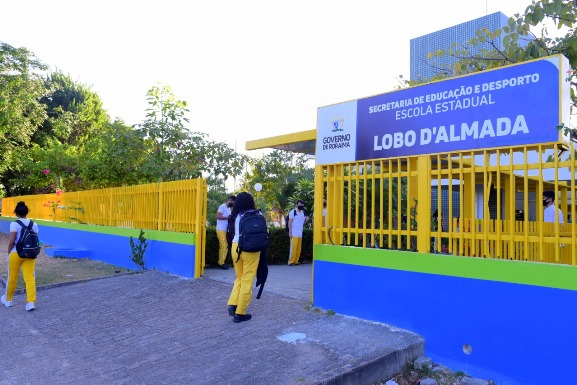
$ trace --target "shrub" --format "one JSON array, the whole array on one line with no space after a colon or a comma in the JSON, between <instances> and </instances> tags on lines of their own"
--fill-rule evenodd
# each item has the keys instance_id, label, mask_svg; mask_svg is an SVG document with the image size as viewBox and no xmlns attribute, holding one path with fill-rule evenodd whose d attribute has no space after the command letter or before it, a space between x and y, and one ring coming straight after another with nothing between
<instances>
[{"instance_id":1,"label":"shrub","mask_svg":"<svg viewBox=\"0 0 577 385\"><path fill-rule=\"evenodd\" d=\"M286 229L271 227L269 230L271 241L267 254L267 262L271 265L288 263L290 246L289 238ZM205 265L209 266L217 266L219 245L215 227L207 227L206 232ZM303 236L300 263L311 263L313 258L313 232L309 229L304 229ZM232 263L229 253L226 263Z\"/></svg>"}]
</instances>

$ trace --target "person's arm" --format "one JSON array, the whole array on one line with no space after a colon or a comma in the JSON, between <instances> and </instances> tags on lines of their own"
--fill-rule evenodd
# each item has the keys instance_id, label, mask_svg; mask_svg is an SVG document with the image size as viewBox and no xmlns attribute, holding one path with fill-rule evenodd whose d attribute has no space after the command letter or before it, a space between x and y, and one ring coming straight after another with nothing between
<instances>
[{"instance_id":1,"label":"person's arm","mask_svg":"<svg viewBox=\"0 0 577 385\"><path fill-rule=\"evenodd\" d=\"M16 238L17 232L12 232L11 230L10 234L9 243L7 253L10 254L10 253L13 248L14 247Z\"/></svg>"},{"instance_id":2,"label":"person's arm","mask_svg":"<svg viewBox=\"0 0 577 385\"><path fill-rule=\"evenodd\" d=\"M292 236L292 227L294 219L293 217L289 217L288 227L289 233L289 238L293 237Z\"/></svg>"},{"instance_id":3,"label":"person's arm","mask_svg":"<svg viewBox=\"0 0 577 385\"><path fill-rule=\"evenodd\" d=\"M217 211L217 216L216 214L217 220L224 220L228 219L228 216L224 216L220 211Z\"/></svg>"}]
</instances>

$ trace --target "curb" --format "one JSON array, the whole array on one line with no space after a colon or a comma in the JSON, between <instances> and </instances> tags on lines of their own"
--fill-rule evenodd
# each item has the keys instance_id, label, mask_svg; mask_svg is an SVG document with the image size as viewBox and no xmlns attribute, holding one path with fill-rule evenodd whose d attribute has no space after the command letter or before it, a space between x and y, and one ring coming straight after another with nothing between
<instances>
[{"instance_id":1,"label":"curb","mask_svg":"<svg viewBox=\"0 0 577 385\"><path fill-rule=\"evenodd\" d=\"M313 384L316 385L349 385L368 384L383 383L396 374L401 372L406 363L424 354L424 340L412 344L401 350L393 351L385 355L372 359L366 361L353 368L339 374L330 379Z\"/></svg>"}]
</instances>

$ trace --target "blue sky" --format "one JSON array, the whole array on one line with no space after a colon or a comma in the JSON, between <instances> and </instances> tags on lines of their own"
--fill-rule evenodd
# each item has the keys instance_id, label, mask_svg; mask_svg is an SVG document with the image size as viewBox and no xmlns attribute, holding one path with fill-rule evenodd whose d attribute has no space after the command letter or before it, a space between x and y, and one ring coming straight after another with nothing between
<instances>
[{"instance_id":1,"label":"blue sky","mask_svg":"<svg viewBox=\"0 0 577 385\"><path fill-rule=\"evenodd\" d=\"M130 125L141 122L145 115L147 90L158 84L171 86L176 96L189 104L190 130L207 132L212 140L225 141L239 150L244 150L244 141L316 128L317 107L390 91L395 85L397 75L409 76L409 43L412 38L500 10L509 16L523 11L530 1L526 0L445 0L436 2L417 0L397 2L381 0L294 0L290 1L254 0L241 1L235 0L103 0L96 2L72 0L0 0L0 41L32 50L41 61L66 73L99 94L111 116L120 118Z\"/></svg>"}]
</instances>

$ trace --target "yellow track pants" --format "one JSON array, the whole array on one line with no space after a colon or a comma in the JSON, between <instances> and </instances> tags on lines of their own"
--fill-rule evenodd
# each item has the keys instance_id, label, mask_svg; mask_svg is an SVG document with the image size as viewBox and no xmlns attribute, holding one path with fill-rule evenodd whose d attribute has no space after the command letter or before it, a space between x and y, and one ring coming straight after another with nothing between
<instances>
[{"instance_id":1,"label":"yellow track pants","mask_svg":"<svg viewBox=\"0 0 577 385\"><path fill-rule=\"evenodd\" d=\"M21 268L25 283L27 298L27 302L36 302L35 264L37 259L24 258L20 258L16 252L12 252L9 256L8 265L8 277L6 289L6 300L11 301L17 286L18 276Z\"/></svg>"},{"instance_id":2,"label":"yellow track pants","mask_svg":"<svg viewBox=\"0 0 577 385\"><path fill-rule=\"evenodd\" d=\"M254 279L256 275L260 257L260 252L242 252L239 260L238 257L237 248L238 244L233 242L231 250L232 259L236 277L233 286L233 288L228 301L228 305L237 306L235 314L244 315L252 299L252 288Z\"/></svg>"},{"instance_id":3,"label":"yellow track pants","mask_svg":"<svg viewBox=\"0 0 577 385\"><path fill-rule=\"evenodd\" d=\"M298 264L299 262L301 252L302 244L302 237L293 237L295 236L291 237L290 246L290 255L289 264Z\"/></svg>"},{"instance_id":4,"label":"yellow track pants","mask_svg":"<svg viewBox=\"0 0 577 385\"><path fill-rule=\"evenodd\" d=\"M226 231L216 230L216 234L219 242L219 254L218 263L219 265L223 265L225 262L228 250L228 243L226 237Z\"/></svg>"}]
</instances>

